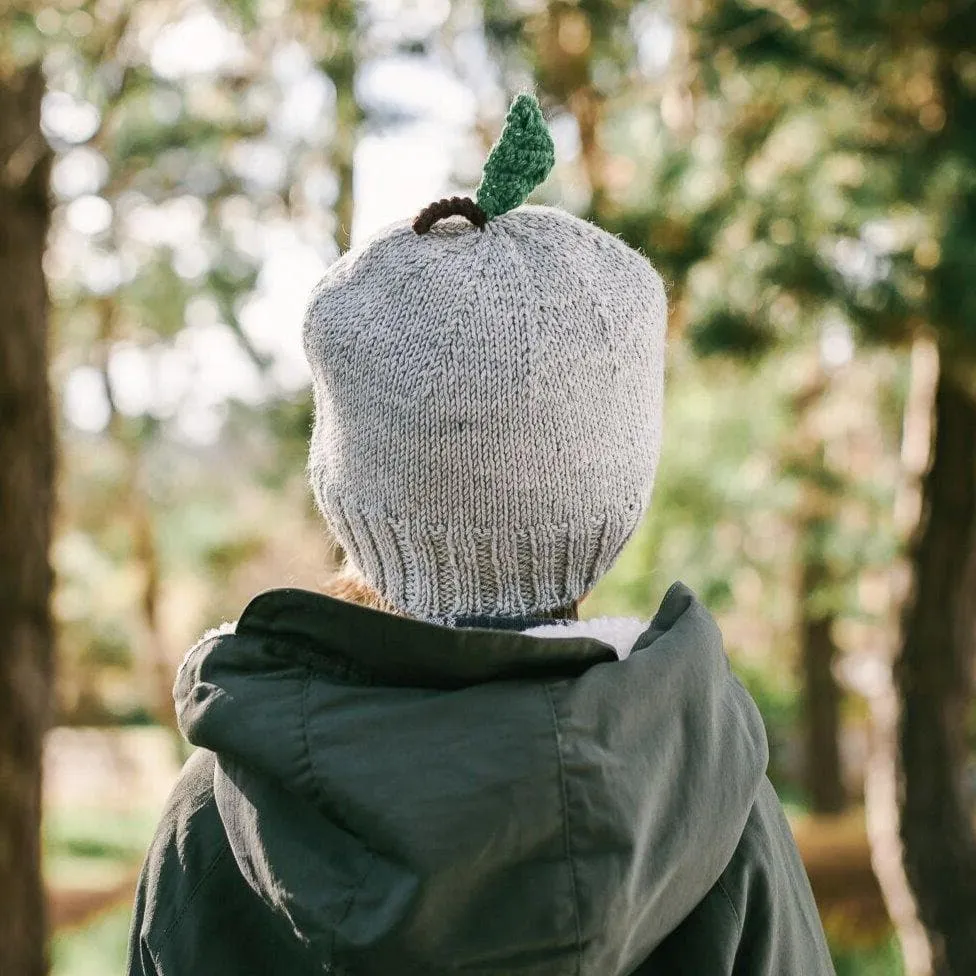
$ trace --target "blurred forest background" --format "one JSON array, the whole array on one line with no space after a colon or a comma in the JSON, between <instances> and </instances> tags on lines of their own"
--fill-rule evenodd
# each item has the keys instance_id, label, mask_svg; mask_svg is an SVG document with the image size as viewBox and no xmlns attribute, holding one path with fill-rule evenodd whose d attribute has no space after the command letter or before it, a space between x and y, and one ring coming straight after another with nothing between
<instances>
[{"instance_id":1,"label":"blurred forest background","mask_svg":"<svg viewBox=\"0 0 976 976\"><path fill-rule=\"evenodd\" d=\"M323 270L345 247L447 193L470 193L514 91L535 90L552 125L558 165L535 199L563 206L619 234L660 268L670 288L671 330L665 448L650 516L585 608L585 614L652 614L670 581L683 578L719 617L734 666L761 706L772 746L771 776L790 813L841 974L976 973L976 716L972 696L976 633L976 8L970 0L458 0L68 0L0 4L0 625L0 973L42 974L45 912L55 976L96 976L121 971L135 876L162 802L186 753L174 726L170 684L185 648L266 586L320 586L338 556L311 504L303 473L311 403L299 336L304 301ZM42 845L36 843L41 749L45 758Z\"/></svg>"}]
</instances>

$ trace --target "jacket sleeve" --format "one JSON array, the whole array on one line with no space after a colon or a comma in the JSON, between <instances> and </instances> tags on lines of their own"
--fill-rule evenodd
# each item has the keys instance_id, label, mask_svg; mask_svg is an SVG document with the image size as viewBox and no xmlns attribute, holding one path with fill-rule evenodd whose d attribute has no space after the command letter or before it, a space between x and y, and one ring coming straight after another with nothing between
<instances>
[{"instance_id":1,"label":"jacket sleeve","mask_svg":"<svg viewBox=\"0 0 976 976\"><path fill-rule=\"evenodd\" d=\"M145 916L145 891L144 878L140 877L130 928L125 976L161 976L146 942L143 936L143 923Z\"/></svg>"},{"instance_id":2,"label":"jacket sleeve","mask_svg":"<svg viewBox=\"0 0 976 976\"><path fill-rule=\"evenodd\" d=\"M198 879L197 861L209 856L207 840L201 836L199 821L207 809L207 796L212 796L213 756L199 749L187 762L165 806L155 834L147 852L138 881L128 942L127 976L172 976L159 953L157 934L170 927L193 891Z\"/></svg>"},{"instance_id":3,"label":"jacket sleeve","mask_svg":"<svg viewBox=\"0 0 976 976\"><path fill-rule=\"evenodd\" d=\"M142 939L137 937L130 940L126 976L161 976L156 967L147 946Z\"/></svg>"},{"instance_id":4,"label":"jacket sleeve","mask_svg":"<svg viewBox=\"0 0 976 976\"><path fill-rule=\"evenodd\" d=\"M810 887L789 828L771 785L765 780L737 848L727 868L707 895L636 971L632 976L723 974L727 976L834 976L834 970Z\"/></svg>"},{"instance_id":5,"label":"jacket sleeve","mask_svg":"<svg viewBox=\"0 0 976 976\"><path fill-rule=\"evenodd\" d=\"M771 784L765 779L736 852L719 883L735 911L740 929L732 973L753 976L834 976L835 972L813 894L790 828Z\"/></svg>"}]
</instances>

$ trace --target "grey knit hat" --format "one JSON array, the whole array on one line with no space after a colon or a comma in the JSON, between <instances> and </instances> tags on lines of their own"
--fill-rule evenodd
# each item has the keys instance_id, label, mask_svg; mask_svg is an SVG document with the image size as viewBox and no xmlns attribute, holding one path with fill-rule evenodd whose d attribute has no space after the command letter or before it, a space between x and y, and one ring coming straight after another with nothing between
<instances>
[{"instance_id":1,"label":"grey knit hat","mask_svg":"<svg viewBox=\"0 0 976 976\"><path fill-rule=\"evenodd\" d=\"M661 441L666 301L661 279L644 258L615 237L574 216L550 207L526 206L494 214L469 201L442 201L433 208L465 215L479 227L455 216L433 226L443 213L393 225L333 264L309 300L303 338L313 377L315 421L308 468L317 503L354 566L388 602L412 616L445 621L464 615L528 615L564 607L586 593L612 564L644 512L651 492Z\"/></svg>"}]
</instances>

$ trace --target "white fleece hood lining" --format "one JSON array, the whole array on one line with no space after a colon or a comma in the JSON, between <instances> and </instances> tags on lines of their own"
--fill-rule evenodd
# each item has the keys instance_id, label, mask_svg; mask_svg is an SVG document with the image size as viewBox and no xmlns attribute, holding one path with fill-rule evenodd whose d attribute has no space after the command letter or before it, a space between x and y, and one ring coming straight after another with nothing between
<instances>
[{"instance_id":1,"label":"white fleece hood lining","mask_svg":"<svg viewBox=\"0 0 976 976\"><path fill-rule=\"evenodd\" d=\"M524 635L543 638L589 638L598 640L613 647L619 659L623 660L628 657L638 637L646 631L649 624L635 617L600 617L591 619L539 625L523 631Z\"/></svg>"}]
</instances>

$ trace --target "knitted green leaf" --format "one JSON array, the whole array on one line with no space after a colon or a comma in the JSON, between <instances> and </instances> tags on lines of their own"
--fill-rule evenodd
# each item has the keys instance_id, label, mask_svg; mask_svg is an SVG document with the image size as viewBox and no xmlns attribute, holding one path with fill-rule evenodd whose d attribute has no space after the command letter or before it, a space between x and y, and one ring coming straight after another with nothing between
<instances>
[{"instance_id":1,"label":"knitted green leaf","mask_svg":"<svg viewBox=\"0 0 976 976\"><path fill-rule=\"evenodd\" d=\"M477 202L489 220L510 211L524 202L532 190L546 178L554 164L554 146L535 96L520 93L511 105L502 134L489 154L477 192Z\"/></svg>"}]
</instances>

